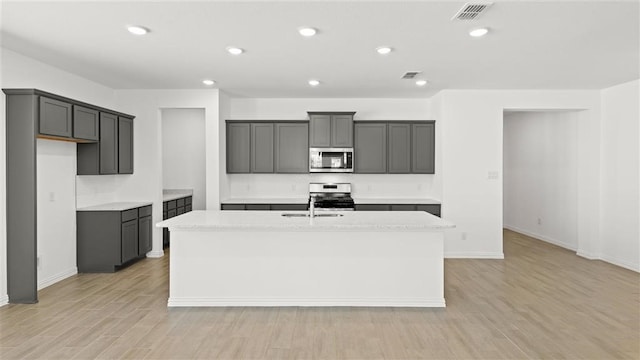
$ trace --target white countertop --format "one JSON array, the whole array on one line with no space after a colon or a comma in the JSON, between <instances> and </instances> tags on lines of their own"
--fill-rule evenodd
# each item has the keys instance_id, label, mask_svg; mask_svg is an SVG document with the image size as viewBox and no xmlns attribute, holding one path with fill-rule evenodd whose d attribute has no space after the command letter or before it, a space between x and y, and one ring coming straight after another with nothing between
<instances>
[{"instance_id":1,"label":"white countertop","mask_svg":"<svg viewBox=\"0 0 640 360\"><path fill-rule=\"evenodd\" d=\"M433 199L427 198L380 198L358 197L353 197L355 204L441 204L441 201Z\"/></svg>"},{"instance_id":2,"label":"white countertop","mask_svg":"<svg viewBox=\"0 0 640 360\"><path fill-rule=\"evenodd\" d=\"M312 219L305 217L283 217L282 213L308 214L304 211L210 211L194 211L157 223L156 227L167 227L172 231L221 231L225 230L242 231L266 230L275 231L418 231L439 230L456 227L453 223L424 212L408 211L371 211L363 212L351 211L335 212L344 215L339 217L316 217ZM330 212L321 212L325 214Z\"/></svg>"},{"instance_id":3,"label":"white countertop","mask_svg":"<svg viewBox=\"0 0 640 360\"><path fill-rule=\"evenodd\" d=\"M307 204L309 199L307 195L304 197L274 198L229 198L225 199L220 203L227 204Z\"/></svg>"},{"instance_id":4,"label":"white countertop","mask_svg":"<svg viewBox=\"0 0 640 360\"><path fill-rule=\"evenodd\" d=\"M112 203L108 203L91 206L88 207L78 208L77 211L123 211L141 207L152 205L152 202L114 202Z\"/></svg>"},{"instance_id":5,"label":"white countertop","mask_svg":"<svg viewBox=\"0 0 640 360\"><path fill-rule=\"evenodd\" d=\"M191 196L193 196L193 190L187 189L167 189L163 190L163 202L186 197Z\"/></svg>"}]
</instances>

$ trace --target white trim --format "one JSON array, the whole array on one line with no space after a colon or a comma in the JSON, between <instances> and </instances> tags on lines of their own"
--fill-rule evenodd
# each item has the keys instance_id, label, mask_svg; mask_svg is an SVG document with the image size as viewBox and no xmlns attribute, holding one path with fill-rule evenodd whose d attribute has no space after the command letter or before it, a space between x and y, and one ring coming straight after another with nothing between
<instances>
[{"instance_id":1,"label":"white trim","mask_svg":"<svg viewBox=\"0 0 640 360\"><path fill-rule=\"evenodd\" d=\"M552 238L539 234L532 232L514 226L503 224L503 228L516 232L520 233L524 235L556 245L573 251L577 251L577 247L568 243Z\"/></svg>"},{"instance_id":2,"label":"white trim","mask_svg":"<svg viewBox=\"0 0 640 360\"><path fill-rule=\"evenodd\" d=\"M600 258L600 256L589 252L584 251L579 249L576 253L578 256L591 260L599 260Z\"/></svg>"},{"instance_id":3,"label":"white trim","mask_svg":"<svg viewBox=\"0 0 640 360\"><path fill-rule=\"evenodd\" d=\"M472 251L468 252L444 252L444 259L504 259L504 253L500 252L493 252Z\"/></svg>"},{"instance_id":4,"label":"white trim","mask_svg":"<svg viewBox=\"0 0 640 360\"><path fill-rule=\"evenodd\" d=\"M152 251L146 254L146 257L149 258L160 258L164 256L164 251L162 250L158 250L160 251Z\"/></svg>"},{"instance_id":5,"label":"white trim","mask_svg":"<svg viewBox=\"0 0 640 360\"><path fill-rule=\"evenodd\" d=\"M234 307L247 306L270 307L297 306L295 307L315 307L320 306L324 307L343 306L378 307L446 307L445 299L423 299L419 298L397 299L375 298L302 298L298 299L294 298L180 298L168 298L168 307L225 307L230 306Z\"/></svg>"},{"instance_id":6,"label":"white trim","mask_svg":"<svg viewBox=\"0 0 640 360\"><path fill-rule=\"evenodd\" d=\"M7 294L0 296L0 307L7 305L8 305L8 301L9 299Z\"/></svg>"},{"instance_id":7,"label":"white trim","mask_svg":"<svg viewBox=\"0 0 640 360\"><path fill-rule=\"evenodd\" d=\"M38 290L40 290L56 283L74 275L78 273L77 267L74 267L44 279L39 279L38 284Z\"/></svg>"},{"instance_id":8,"label":"white trim","mask_svg":"<svg viewBox=\"0 0 640 360\"><path fill-rule=\"evenodd\" d=\"M604 254L600 256L600 260L610 263L617 266L623 267L623 268L637 272L640 272L640 264L636 263L629 262L615 257Z\"/></svg>"}]
</instances>

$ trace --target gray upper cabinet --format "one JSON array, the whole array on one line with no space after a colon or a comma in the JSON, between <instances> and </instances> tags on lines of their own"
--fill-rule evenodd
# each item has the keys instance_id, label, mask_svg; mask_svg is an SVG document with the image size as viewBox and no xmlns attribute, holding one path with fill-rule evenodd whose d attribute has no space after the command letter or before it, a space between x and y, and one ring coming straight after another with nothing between
<instances>
[{"instance_id":1,"label":"gray upper cabinet","mask_svg":"<svg viewBox=\"0 0 640 360\"><path fill-rule=\"evenodd\" d=\"M74 105L73 108L73 137L79 139L98 141L99 139L99 111L85 107Z\"/></svg>"},{"instance_id":2,"label":"gray upper cabinet","mask_svg":"<svg viewBox=\"0 0 640 360\"><path fill-rule=\"evenodd\" d=\"M387 173L387 123L356 123L354 127L355 128L354 171L357 173Z\"/></svg>"},{"instance_id":3,"label":"gray upper cabinet","mask_svg":"<svg viewBox=\"0 0 640 360\"><path fill-rule=\"evenodd\" d=\"M435 122L430 122L428 123L416 123L412 124L412 173L435 174Z\"/></svg>"},{"instance_id":4,"label":"gray upper cabinet","mask_svg":"<svg viewBox=\"0 0 640 360\"><path fill-rule=\"evenodd\" d=\"M118 117L118 174L133 174L133 119L124 117Z\"/></svg>"},{"instance_id":5,"label":"gray upper cabinet","mask_svg":"<svg viewBox=\"0 0 640 360\"><path fill-rule=\"evenodd\" d=\"M309 169L308 164L308 147L309 149L308 133L309 123L295 123L275 123L276 163L275 173L308 173Z\"/></svg>"},{"instance_id":6,"label":"gray upper cabinet","mask_svg":"<svg viewBox=\"0 0 640 360\"><path fill-rule=\"evenodd\" d=\"M411 173L411 124L405 123L388 123L388 173Z\"/></svg>"},{"instance_id":7,"label":"gray upper cabinet","mask_svg":"<svg viewBox=\"0 0 640 360\"><path fill-rule=\"evenodd\" d=\"M100 113L100 131L99 154L99 162L100 174L118 174L118 117L115 115L107 113Z\"/></svg>"},{"instance_id":8,"label":"gray upper cabinet","mask_svg":"<svg viewBox=\"0 0 640 360\"><path fill-rule=\"evenodd\" d=\"M72 138L72 104L42 96L40 96L39 105L40 105L39 120L39 134Z\"/></svg>"},{"instance_id":9,"label":"gray upper cabinet","mask_svg":"<svg viewBox=\"0 0 640 360\"><path fill-rule=\"evenodd\" d=\"M250 144L251 132L249 123L227 123L226 130L226 151L227 173L249 173L251 169L250 166Z\"/></svg>"},{"instance_id":10,"label":"gray upper cabinet","mask_svg":"<svg viewBox=\"0 0 640 360\"><path fill-rule=\"evenodd\" d=\"M251 172L256 173L274 173L274 123L251 123Z\"/></svg>"},{"instance_id":11,"label":"gray upper cabinet","mask_svg":"<svg viewBox=\"0 0 640 360\"><path fill-rule=\"evenodd\" d=\"M309 147L353 147L353 117L356 112L308 112L310 117L309 126Z\"/></svg>"}]
</instances>

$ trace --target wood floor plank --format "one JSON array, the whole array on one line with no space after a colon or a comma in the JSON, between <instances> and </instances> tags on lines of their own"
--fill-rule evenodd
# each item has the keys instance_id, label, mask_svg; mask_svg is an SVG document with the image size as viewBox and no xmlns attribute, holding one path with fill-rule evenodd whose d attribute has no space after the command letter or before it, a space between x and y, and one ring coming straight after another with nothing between
<instances>
[{"instance_id":1,"label":"wood floor plank","mask_svg":"<svg viewBox=\"0 0 640 360\"><path fill-rule=\"evenodd\" d=\"M158 259L145 259L112 274L79 274L39 291L39 304L0 307L0 359L362 359L640 359L640 274L602 262L584 259L565 249L513 232L504 230L504 260L445 259L445 296L448 306L443 309L395 308L307 308L303 307L261 308L167 308L168 286L168 256Z\"/></svg>"}]
</instances>

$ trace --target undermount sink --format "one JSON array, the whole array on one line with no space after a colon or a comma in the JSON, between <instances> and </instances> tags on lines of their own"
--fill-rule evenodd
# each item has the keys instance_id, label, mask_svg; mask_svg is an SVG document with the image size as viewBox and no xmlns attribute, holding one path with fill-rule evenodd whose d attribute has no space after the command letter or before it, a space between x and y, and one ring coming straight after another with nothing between
<instances>
[{"instance_id":1,"label":"undermount sink","mask_svg":"<svg viewBox=\"0 0 640 360\"><path fill-rule=\"evenodd\" d=\"M285 214L281 214L281 216L286 217L309 217L309 214L299 213L283 213ZM332 213L329 213L325 214L315 214L314 218L315 217L340 217L344 215L342 214Z\"/></svg>"}]
</instances>

